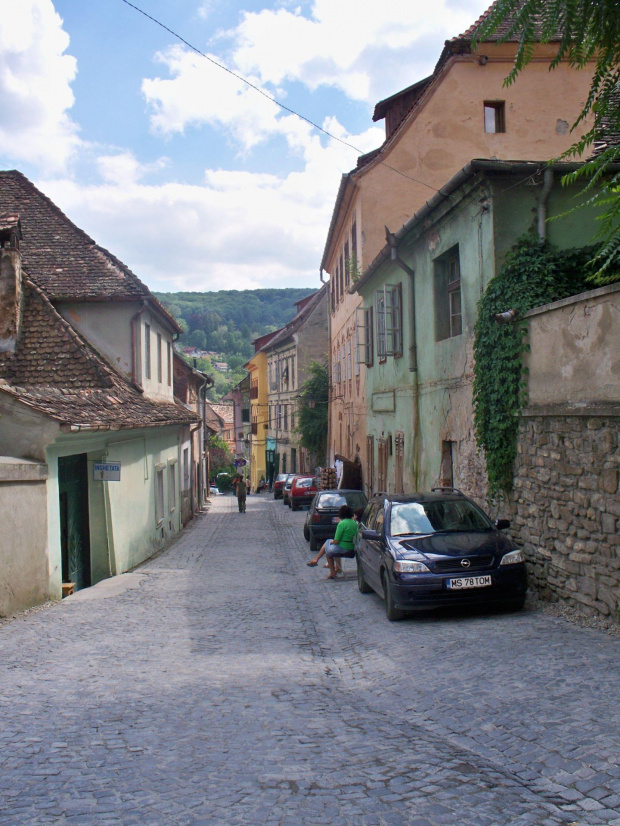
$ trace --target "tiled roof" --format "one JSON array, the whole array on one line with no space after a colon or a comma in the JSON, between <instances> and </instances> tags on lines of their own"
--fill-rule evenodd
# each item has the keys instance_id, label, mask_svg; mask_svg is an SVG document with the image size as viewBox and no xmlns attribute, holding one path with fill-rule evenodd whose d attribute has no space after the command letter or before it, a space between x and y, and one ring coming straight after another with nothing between
<instances>
[{"instance_id":1,"label":"tiled roof","mask_svg":"<svg viewBox=\"0 0 620 826\"><path fill-rule=\"evenodd\" d=\"M76 226L50 199L39 190L20 171L0 171L0 213L12 213L20 216L23 236L20 247L24 267L33 281L45 291L52 301L63 299L71 300L148 299L179 333L181 330L176 321L132 271L110 252L99 246L83 231Z\"/></svg>"},{"instance_id":2,"label":"tiled roof","mask_svg":"<svg viewBox=\"0 0 620 826\"><path fill-rule=\"evenodd\" d=\"M95 350L59 315L43 292L31 280L23 279L23 299L24 305L22 326L15 353L0 353L0 390L12 395L24 404L41 412L65 425L88 429L119 429L180 424L197 421L197 417L182 406L172 403L155 402L147 398L111 368Z\"/></svg>"},{"instance_id":3,"label":"tiled roof","mask_svg":"<svg viewBox=\"0 0 620 826\"><path fill-rule=\"evenodd\" d=\"M232 404L209 403L214 412L221 418L224 423L229 424L234 423L234 405Z\"/></svg>"}]
</instances>

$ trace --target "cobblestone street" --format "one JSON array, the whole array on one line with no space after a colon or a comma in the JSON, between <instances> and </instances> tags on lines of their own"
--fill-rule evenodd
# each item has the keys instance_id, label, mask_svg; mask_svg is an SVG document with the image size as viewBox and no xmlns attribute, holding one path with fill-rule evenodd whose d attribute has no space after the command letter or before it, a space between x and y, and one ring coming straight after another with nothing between
<instances>
[{"instance_id":1,"label":"cobblestone street","mask_svg":"<svg viewBox=\"0 0 620 826\"><path fill-rule=\"evenodd\" d=\"M234 497L216 497L208 514L198 517L174 546L136 570L0 626L0 825L43 824L140 824L144 826L243 824L354 824L358 826L492 826L536 824L620 825L620 641L597 630L580 628L532 609L519 614L467 614L417 617L389 624L379 597L359 594L350 560L345 577L329 583L322 568L306 568L310 553L301 533L305 513L294 513L268 496L252 496L246 514L238 514Z\"/></svg>"}]
</instances>

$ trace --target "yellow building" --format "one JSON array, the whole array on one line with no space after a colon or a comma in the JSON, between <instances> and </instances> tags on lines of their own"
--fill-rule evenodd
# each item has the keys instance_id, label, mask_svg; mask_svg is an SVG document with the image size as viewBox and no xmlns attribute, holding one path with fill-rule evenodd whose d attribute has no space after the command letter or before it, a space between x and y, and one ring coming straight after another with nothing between
<instances>
[{"instance_id":1,"label":"yellow building","mask_svg":"<svg viewBox=\"0 0 620 826\"><path fill-rule=\"evenodd\" d=\"M268 417L267 356L261 349L276 333L270 333L254 340L255 355L244 366L250 375L250 417L251 421L250 444L250 471L249 476L253 490L257 489L259 481L267 478L267 464L266 460Z\"/></svg>"}]
</instances>

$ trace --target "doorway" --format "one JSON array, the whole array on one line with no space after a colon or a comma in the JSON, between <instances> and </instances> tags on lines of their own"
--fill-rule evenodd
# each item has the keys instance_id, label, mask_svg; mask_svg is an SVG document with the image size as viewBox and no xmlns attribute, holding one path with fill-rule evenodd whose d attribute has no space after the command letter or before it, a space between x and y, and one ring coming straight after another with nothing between
<instances>
[{"instance_id":1,"label":"doorway","mask_svg":"<svg viewBox=\"0 0 620 826\"><path fill-rule=\"evenodd\" d=\"M62 573L62 583L73 583L76 591L91 585L90 536L88 505L88 466L86 453L59 458L58 465L60 524Z\"/></svg>"}]
</instances>

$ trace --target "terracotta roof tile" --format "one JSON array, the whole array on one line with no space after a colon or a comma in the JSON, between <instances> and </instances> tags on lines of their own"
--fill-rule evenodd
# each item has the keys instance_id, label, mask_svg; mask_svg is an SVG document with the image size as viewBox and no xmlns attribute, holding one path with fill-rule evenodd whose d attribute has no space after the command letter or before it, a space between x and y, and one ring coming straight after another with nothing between
<instances>
[{"instance_id":1,"label":"terracotta roof tile","mask_svg":"<svg viewBox=\"0 0 620 826\"><path fill-rule=\"evenodd\" d=\"M122 429L187 423L198 420L197 416L179 404L156 402L146 397L106 363L103 359L71 326L54 308L41 289L30 280L25 278L23 294L24 305L22 326L15 353L0 353L0 390L10 394L25 404L64 424L86 428Z\"/></svg>"}]
</instances>

